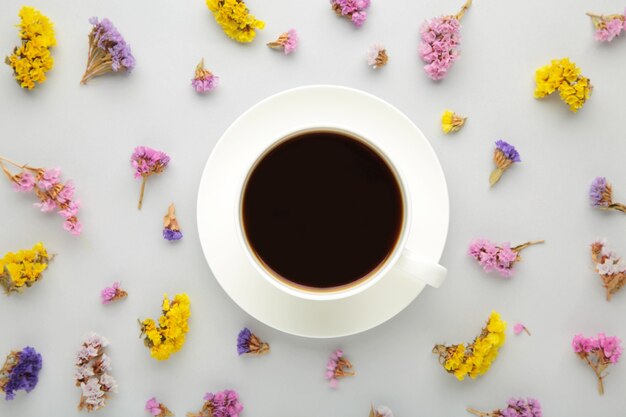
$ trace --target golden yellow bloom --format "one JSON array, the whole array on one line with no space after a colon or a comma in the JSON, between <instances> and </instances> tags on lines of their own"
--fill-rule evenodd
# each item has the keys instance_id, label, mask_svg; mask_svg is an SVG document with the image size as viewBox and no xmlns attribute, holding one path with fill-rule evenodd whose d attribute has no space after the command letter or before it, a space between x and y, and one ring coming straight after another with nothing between
<instances>
[{"instance_id":1,"label":"golden yellow bloom","mask_svg":"<svg viewBox=\"0 0 626 417\"><path fill-rule=\"evenodd\" d=\"M42 84L46 79L45 73L53 68L54 61L50 53L49 48L56 45L56 40L54 32L53 23L44 15L36 9L25 6L20 10L19 15L21 22L18 26L21 29L19 35L22 40L22 44L14 49L13 54L6 58L5 62L13 69L15 78L22 88L34 89L36 82Z\"/></svg>"},{"instance_id":2,"label":"golden yellow bloom","mask_svg":"<svg viewBox=\"0 0 626 417\"><path fill-rule=\"evenodd\" d=\"M592 88L588 78L581 75L581 70L567 58L558 60L554 60L548 65L537 70L535 76L536 88L534 94L535 98L542 98L558 90L561 100L568 104L571 111L576 112L582 107L591 94Z\"/></svg>"},{"instance_id":3,"label":"golden yellow bloom","mask_svg":"<svg viewBox=\"0 0 626 417\"><path fill-rule=\"evenodd\" d=\"M461 129L465 123L467 118L459 115L449 110L445 110L443 114L441 119L442 127L443 132L447 134L451 132L455 132Z\"/></svg>"},{"instance_id":4,"label":"golden yellow bloom","mask_svg":"<svg viewBox=\"0 0 626 417\"><path fill-rule=\"evenodd\" d=\"M158 360L167 360L170 355L182 349L185 342L185 335L189 331L188 324L188 320L190 316L190 302L188 296L184 294L177 294L171 302L165 293L162 305L162 314L159 318L157 327L153 319L146 319L140 322L142 336L144 336L144 343L150 350L151 356Z\"/></svg>"},{"instance_id":5,"label":"golden yellow bloom","mask_svg":"<svg viewBox=\"0 0 626 417\"><path fill-rule=\"evenodd\" d=\"M236 41L243 43L247 43L253 41L256 34L255 29L262 29L266 26L264 22L255 18L249 11L243 0L206 0L206 4L213 14L216 21L222 28L226 35Z\"/></svg>"},{"instance_id":6,"label":"golden yellow bloom","mask_svg":"<svg viewBox=\"0 0 626 417\"><path fill-rule=\"evenodd\" d=\"M24 287L29 287L41 279L42 273L47 267L51 258L48 254L42 242L34 245L32 249L28 250L20 250L16 253L8 252L0 261L0 285L2 285L6 293L19 292L23 291Z\"/></svg>"}]
</instances>

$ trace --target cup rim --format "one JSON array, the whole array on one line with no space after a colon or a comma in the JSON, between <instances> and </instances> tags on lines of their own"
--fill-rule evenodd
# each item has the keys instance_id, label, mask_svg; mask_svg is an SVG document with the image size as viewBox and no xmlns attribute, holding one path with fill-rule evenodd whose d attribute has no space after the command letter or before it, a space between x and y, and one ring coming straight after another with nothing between
<instances>
[{"instance_id":1,"label":"cup rim","mask_svg":"<svg viewBox=\"0 0 626 417\"><path fill-rule=\"evenodd\" d=\"M239 239L249 260L260 275L273 286L288 294L304 299L321 301L328 300L336 300L353 296L373 286L393 267L401 255L407 240L411 223L411 202L407 187L402 175L398 168L391 160L380 146L357 129L336 124L328 124L324 123L304 126L289 130L265 147L256 157L245 173L238 195L236 221ZM248 240L245 230L243 218L243 203L245 190L250 176L260 161L270 152L281 144L297 136L310 131L329 131L339 133L361 142L383 159L394 176L400 189L402 202L402 222L399 234L394 246L385 259L364 277L358 279L355 284L351 283L327 289L312 289L304 286L300 286L275 272L257 255Z\"/></svg>"}]
</instances>

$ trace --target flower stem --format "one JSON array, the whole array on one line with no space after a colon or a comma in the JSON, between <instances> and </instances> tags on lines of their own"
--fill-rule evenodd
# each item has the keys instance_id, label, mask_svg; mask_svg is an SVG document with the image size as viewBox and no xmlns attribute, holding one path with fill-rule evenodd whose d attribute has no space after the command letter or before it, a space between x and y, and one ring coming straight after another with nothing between
<instances>
[{"instance_id":1,"label":"flower stem","mask_svg":"<svg viewBox=\"0 0 626 417\"><path fill-rule=\"evenodd\" d=\"M525 332L530 336L531 336L531 334L529 330L528 330L524 325L523 330Z\"/></svg>"},{"instance_id":2,"label":"flower stem","mask_svg":"<svg viewBox=\"0 0 626 417\"><path fill-rule=\"evenodd\" d=\"M589 359L588 356L585 356L585 360L587 363L593 370L597 377L598 381L598 390L600 395L604 395L604 391L603 380L602 371L599 370L597 366L592 363Z\"/></svg>"},{"instance_id":3,"label":"flower stem","mask_svg":"<svg viewBox=\"0 0 626 417\"><path fill-rule=\"evenodd\" d=\"M626 205L619 203L613 203L608 206L611 210L612 209L626 213Z\"/></svg>"},{"instance_id":4,"label":"flower stem","mask_svg":"<svg viewBox=\"0 0 626 417\"><path fill-rule=\"evenodd\" d=\"M624 19L624 16L619 14L605 15L598 14L589 12L587 12L586 15L592 18L606 20L610 20L616 18Z\"/></svg>"},{"instance_id":5,"label":"flower stem","mask_svg":"<svg viewBox=\"0 0 626 417\"><path fill-rule=\"evenodd\" d=\"M504 171L500 168L497 168L490 174L489 181L491 187L495 185L500 179Z\"/></svg>"},{"instance_id":6,"label":"flower stem","mask_svg":"<svg viewBox=\"0 0 626 417\"><path fill-rule=\"evenodd\" d=\"M3 161L15 166L22 169L26 169L28 167L27 164L19 164L13 161L6 158L0 156L0 161Z\"/></svg>"},{"instance_id":7,"label":"flower stem","mask_svg":"<svg viewBox=\"0 0 626 417\"><path fill-rule=\"evenodd\" d=\"M467 409L466 407L466 411L477 416L484 417L488 417L492 415L489 413L482 412L473 408L468 407Z\"/></svg>"},{"instance_id":8,"label":"flower stem","mask_svg":"<svg viewBox=\"0 0 626 417\"><path fill-rule=\"evenodd\" d=\"M522 250L528 247L536 244L540 244L545 242L545 240L539 240L535 241L530 241L514 247L510 249L518 253Z\"/></svg>"},{"instance_id":9,"label":"flower stem","mask_svg":"<svg viewBox=\"0 0 626 417\"><path fill-rule=\"evenodd\" d=\"M472 0L467 0L466 2L461 9L454 17L458 20L460 21L461 19L464 15L467 10L468 10L472 3Z\"/></svg>"},{"instance_id":10,"label":"flower stem","mask_svg":"<svg viewBox=\"0 0 626 417\"><path fill-rule=\"evenodd\" d=\"M138 205L138 210L141 210L142 206L143 199L144 195L145 187L147 180L147 176L144 175L142 178L142 182L139 200Z\"/></svg>"}]
</instances>

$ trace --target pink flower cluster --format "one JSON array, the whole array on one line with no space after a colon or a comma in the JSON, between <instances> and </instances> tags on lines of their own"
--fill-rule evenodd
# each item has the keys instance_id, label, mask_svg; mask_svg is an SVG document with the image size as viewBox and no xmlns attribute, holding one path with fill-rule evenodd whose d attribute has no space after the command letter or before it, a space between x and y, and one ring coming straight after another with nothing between
<instances>
[{"instance_id":1,"label":"pink flower cluster","mask_svg":"<svg viewBox=\"0 0 626 417\"><path fill-rule=\"evenodd\" d=\"M239 400L237 391L231 390L224 390L214 394L209 392L205 394L204 399L206 401L205 406L209 406L212 411L211 416L214 417L239 417L239 415L242 411L244 407Z\"/></svg>"},{"instance_id":2,"label":"pink flower cluster","mask_svg":"<svg viewBox=\"0 0 626 417\"><path fill-rule=\"evenodd\" d=\"M273 49L282 49L285 55L288 55L296 50L298 43L299 38L296 29L291 29L286 32L281 34L278 39L272 42L267 43L268 46Z\"/></svg>"},{"instance_id":3,"label":"pink flower cluster","mask_svg":"<svg viewBox=\"0 0 626 417\"><path fill-rule=\"evenodd\" d=\"M81 235L82 230L82 226L77 217L80 206L80 200L74 198L75 187L72 180L68 180L64 184L61 180L61 171L57 168L50 169L34 168L24 165L22 166L16 165L23 170L19 173L14 175L2 164L3 171L13 183L15 190L19 192L32 192L33 190L40 202L33 204L43 212L50 212L56 210L65 220L63 228L75 236Z\"/></svg>"},{"instance_id":4,"label":"pink flower cluster","mask_svg":"<svg viewBox=\"0 0 626 417\"><path fill-rule=\"evenodd\" d=\"M135 171L134 178L140 178L161 173L167 166L171 158L166 153L144 146L139 146L135 148L131 158L131 164Z\"/></svg>"},{"instance_id":5,"label":"pink flower cluster","mask_svg":"<svg viewBox=\"0 0 626 417\"><path fill-rule=\"evenodd\" d=\"M122 289L120 282L114 282L111 287L105 287L101 292L102 304L108 304L114 301L124 298L128 295L127 292Z\"/></svg>"},{"instance_id":6,"label":"pink flower cluster","mask_svg":"<svg viewBox=\"0 0 626 417\"><path fill-rule=\"evenodd\" d=\"M438 80L443 79L454 62L458 59L459 55L458 47L460 43L460 30L461 26L459 20L454 16L442 16L424 22L420 28L421 40L419 47L419 53L422 59L427 65L424 66L424 70L429 77L434 80Z\"/></svg>"},{"instance_id":7,"label":"pink flower cluster","mask_svg":"<svg viewBox=\"0 0 626 417\"><path fill-rule=\"evenodd\" d=\"M338 387L338 379L342 377L354 375L354 372L345 371L352 368L352 364L344 357L344 352L340 349L336 349L331 355L327 364L326 369L325 377L329 380L330 387L334 389Z\"/></svg>"},{"instance_id":8,"label":"pink flower cluster","mask_svg":"<svg viewBox=\"0 0 626 417\"><path fill-rule=\"evenodd\" d=\"M367 18L367 14L365 10L370 6L370 0L330 0L331 6L338 15L345 17L353 22L356 27L361 27Z\"/></svg>"},{"instance_id":9,"label":"pink flower cluster","mask_svg":"<svg viewBox=\"0 0 626 417\"><path fill-rule=\"evenodd\" d=\"M626 11L623 15L619 14L604 16L590 15L596 29L595 36L596 40L603 42L610 42L623 31L626 31Z\"/></svg>"},{"instance_id":10,"label":"pink flower cluster","mask_svg":"<svg viewBox=\"0 0 626 417\"><path fill-rule=\"evenodd\" d=\"M502 277L511 277L514 271L513 267L518 257L518 253L512 250L508 242L501 245L497 245L486 239L476 239L469 245L468 254L478 261L486 272L497 271Z\"/></svg>"},{"instance_id":11,"label":"pink flower cluster","mask_svg":"<svg viewBox=\"0 0 626 417\"><path fill-rule=\"evenodd\" d=\"M572 344L574 351L582 357L584 357L590 354L596 355L599 362L604 363L609 363L614 364L618 362L623 350L620 339L614 336L608 337L603 333L599 333L596 338L588 338L581 334L577 334L573 339Z\"/></svg>"},{"instance_id":12,"label":"pink flower cluster","mask_svg":"<svg viewBox=\"0 0 626 417\"><path fill-rule=\"evenodd\" d=\"M146 402L145 409L147 411L154 417L166 417L173 416L172 412L163 404L158 401L154 396Z\"/></svg>"}]
</instances>

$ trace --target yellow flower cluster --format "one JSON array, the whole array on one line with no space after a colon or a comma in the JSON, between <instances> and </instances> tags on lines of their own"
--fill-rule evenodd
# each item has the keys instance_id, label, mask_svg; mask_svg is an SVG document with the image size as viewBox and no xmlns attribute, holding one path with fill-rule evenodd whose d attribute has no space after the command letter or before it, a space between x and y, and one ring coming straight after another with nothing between
<instances>
[{"instance_id":1,"label":"yellow flower cluster","mask_svg":"<svg viewBox=\"0 0 626 417\"><path fill-rule=\"evenodd\" d=\"M472 343L467 346L463 344L449 346L437 345L433 350L434 353L438 353L442 364L446 371L455 375L458 380L463 380L467 375L473 379L486 373L497 356L499 349L505 342L505 336L506 322L502 321L499 314L494 311L490 316L486 326L478 337Z\"/></svg>"},{"instance_id":2,"label":"yellow flower cluster","mask_svg":"<svg viewBox=\"0 0 626 417\"><path fill-rule=\"evenodd\" d=\"M182 349L185 342L185 335L188 331L188 320L190 316L190 302L187 294L177 294L171 302L165 293L162 308L163 314L158 321L158 326L153 319L146 319L141 322L141 331L144 338L144 344L150 349L150 353L152 357L158 360L167 360L171 354L175 353Z\"/></svg>"},{"instance_id":3,"label":"yellow flower cluster","mask_svg":"<svg viewBox=\"0 0 626 417\"><path fill-rule=\"evenodd\" d=\"M536 98L542 98L558 90L561 100L568 104L571 111L576 112L582 107L591 94L592 90L592 86L589 79L581 75L581 70L567 58L558 60L553 60L550 64L538 69L535 74L536 88L534 94Z\"/></svg>"},{"instance_id":4,"label":"yellow flower cluster","mask_svg":"<svg viewBox=\"0 0 626 417\"><path fill-rule=\"evenodd\" d=\"M441 119L442 129L445 134L458 131L463 127L467 118L459 115L449 110L445 110L443 114Z\"/></svg>"},{"instance_id":5,"label":"yellow flower cluster","mask_svg":"<svg viewBox=\"0 0 626 417\"><path fill-rule=\"evenodd\" d=\"M41 279L42 272L46 269L51 258L48 254L42 242L40 242L33 246L31 250L20 250L16 253L10 252L4 255L0 262L0 283L7 294L14 292L21 292L25 287L29 287Z\"/></svg>"},{"instance_id":6,"label":"yellow flower cluster","mask_svg":"<svg viewBox=\"0 0 626 417\"><path fill-rule=\"evenodd\" d=\"M255 29L262 29L266 26L264 22L255 18L250 12L243 0L206 0L206 4L214 16L216 21L222 28L226 35L238 42L245 43L252 42L256 34Z\"/></svg>"},{"instance_id":7,"label":"yellow flower cluster","mask_svg":"<svg viewBox=\"0 0 626 417\"><path fill-rule=\"evenodd\" d=\"M34 89L35 82L42 83L46 80L45 73L53 68L54 61L50 53L49 48L55 46L56 42L53 25L49 18L33 7L24 6L20 11L19 16L22 22L17 26L21 29L19 35L22 40L22 44L14 49L13 55L6 58L6 63L13 69L15 78L22 88Z\"/></svg>"}]
</instances>

